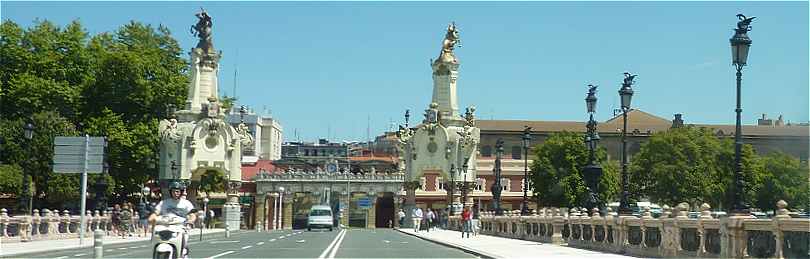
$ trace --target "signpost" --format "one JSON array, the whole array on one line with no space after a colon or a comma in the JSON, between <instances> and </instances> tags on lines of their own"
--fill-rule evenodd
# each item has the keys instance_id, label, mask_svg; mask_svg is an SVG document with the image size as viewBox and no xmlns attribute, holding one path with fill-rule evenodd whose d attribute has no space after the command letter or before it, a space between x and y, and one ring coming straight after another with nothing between
<instances>
[{"instance_id":1,"label":"signpost","mask_svg":"<svg viewBox=\"0 0 810 259\"><path fill-rule=\"evenodd\" d=\"M82 246L86 225L86 217L85 219L87 184L87 173L101 173L103 169L104 148L106 147L106 141L104 137L91 137L85 133L85 137L56 137L54 140L54 147L53 170L56 173L82 173L81 186L80 237L79 242Z\"/></svg>"},{"instance_id":2,"label":"signpost","mask_svg":"<svg viewBox=\"0 0 810 259\"><path fill-rule=\"evenodd\" d=\"M370 198L366 197L365 197L357 200L358 207L362 209L369 209L372 207L372 203Z\"/></svg>"}]
</instances>

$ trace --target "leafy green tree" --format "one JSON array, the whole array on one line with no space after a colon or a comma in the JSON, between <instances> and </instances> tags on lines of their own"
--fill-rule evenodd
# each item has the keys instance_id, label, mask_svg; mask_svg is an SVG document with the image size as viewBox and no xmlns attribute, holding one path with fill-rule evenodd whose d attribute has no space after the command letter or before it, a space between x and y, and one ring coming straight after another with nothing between
<instances>
[{"instance_id":1,"label":"leafy green tree","mask_svg":"<svg viewBox=\"0 0 810 259\"><path fill-rule=\"evenodd\" d=\"M204 192L208 195L213 192L223 192L226 190L226 186L227 180L223 174L215 171L208 171L202 175L200 180L200 184L199 191Z\"/></svg>"},{"instance_id":2,"label":"leafy green tree","mask_svg":"<svg viewBox=\"0 0 810 259\"><path fill-rule=\"evenodd\" d=\"M17 165L0 165L0 193L11 194L18 194L22 192L22 175L23 177L22 169Z\"/></svg>"},{"instance_id":3,"label":"leafy green tree","mask_svg":"<svg viewBox=\"0 0 810 259\"><path fill-rule=\"evenodd\" d=\"M709 128L682 127L654 134L647 142L643 143L639 152L633 156L629 169L629 187L634 199L648 198L650 201L663 204L674 204L685 202L692 204L709 203L716 209L730 208L732 196L732 185L734 166L734 151L732 139L719 139ZM762 178L759 174L761 166L751 145L744 145L742 151L743 175L746 182L746 196L749 197L757 191Z\"/></svg>"},{"instance_id":4,"label":"leafy green tree","mask_svg":"<svg viewBox=\"0 0 810 259\"><path fill-rule=\"evenodd\" d=\"M585 145L582 133L562 132L553 134L542 144L533 148L534 160L531 166L531 178L533 190L541 206L550 206L565 207L582 206L588 194L581 169L588 163L589 152ZM614 200L618 192L618 173L616 164L607 161L607 154L603 147L596 151L596 161L602 165L603 171L599 186L599 197L602 202Z\"/></svg>"},{"instance_id":5,"label":"leafy green tree","mask_svg":"<svg viewBox=\"0 0 810 259\"><path fill-rule=\"evenodd\" d=\"M801 163L798 159L784 153L779 152L775 152L762 157L764 167L762 185L754 197L756 207L766 211L776 209L775 204L780 200L784 200L788 203L790 207L807 209L810 204L810 180L808 177L809 170L806 164Z\"/></svg>"}]
</instances>

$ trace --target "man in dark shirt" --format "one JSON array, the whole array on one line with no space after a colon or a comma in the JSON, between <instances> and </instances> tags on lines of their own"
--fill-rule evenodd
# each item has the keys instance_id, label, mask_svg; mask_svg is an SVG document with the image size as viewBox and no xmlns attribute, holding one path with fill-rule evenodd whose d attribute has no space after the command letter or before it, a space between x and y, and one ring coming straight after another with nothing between
<instances>
[{"instance_id":1,"label":"man in dark shirt","mask_svg":"<svg viewBox=\"0 0 810 259\"><path fill-rule=\"evenodd\" d=\"M152 206L148 203L144 202L141 202L138 206L138 208L139 224L143 231L143 235L144 237L148 236L148 233L150 229L149 227L148 220L149 215L152 214L153 210Z\"/></svg>"}]
</instances>

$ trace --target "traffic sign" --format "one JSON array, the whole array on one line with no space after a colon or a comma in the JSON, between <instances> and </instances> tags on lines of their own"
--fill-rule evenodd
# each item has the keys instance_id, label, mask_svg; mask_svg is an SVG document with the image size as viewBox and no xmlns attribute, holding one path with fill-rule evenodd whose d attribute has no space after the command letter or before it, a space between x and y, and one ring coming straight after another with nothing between
<instances>
[{"instance_id":1,"label":"traffic sign","mask_svg":"<svg viewBox=\"0 0 810 259\"><path fill-rule=\"evenodd\" d=\"M104 137L65 137L59 136L54 138L54 146L53 169L54 173L82 173L85 169L89 173L101 173L103 169L104 149L106 145L106 141Z\"/></svg>"},{"instance_id":2,"label":"traffic sign","mask_svg":"<svg viewBox=\"0 0 810 259\"><path fill-rule=\"evenodd\" d=\"M372 203L370 198L361 198L357 200L358 207L359 207L362 209L369 209L372 207Z\"/></svg>"}]
</instances>

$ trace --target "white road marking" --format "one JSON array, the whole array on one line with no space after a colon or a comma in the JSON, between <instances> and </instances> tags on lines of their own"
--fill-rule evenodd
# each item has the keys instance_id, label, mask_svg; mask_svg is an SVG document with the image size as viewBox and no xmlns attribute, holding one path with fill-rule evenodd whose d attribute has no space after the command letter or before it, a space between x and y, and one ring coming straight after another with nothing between
<instances>
[{"instance_id":1,"label":"white road marking","mask_svg":"<svg viewBox=\"0 0 810 259\"><path fill-rule=\"evenodd\" d=\"M275 239L272 239L268 241L273 242L277 240Z\"/></svg>"},{"instance_id":2,"label":"white road marking","mask_svg":"<svg viewBox=\"0 0 810 259\"><path fill-rule=\"evenodd\" d=\"M341 236L347 231L345 229L341 229L341 230L335 238L326 249L322 252L318 258L321 259L325 258L325 257L333 247Z\"/></svg>"},{"instance_id":3,"label":"white road marking","mask_svg":"<svg viewBox=\"0 0 810 259\"><path fill-rule=\"evenodd\" d=\"M146 245L141 245L143 246L139 246L139 248L145 248L148 246Z\"/></svg>"},{"instance_id":4,"label":"white road marking","mask_svg":"<svg viewBox=\"0 0 810 259\"><path fill-rule=\"evenodd\" d=\"M56 259L61 259L69 257L67 256L63 256L59 257L54 258Z\"/></svg>"},{"instance_id":5,"label":"white road marking","mask_svg":"<svg viewBox=\"0 0 810 259\"><path fill-rule=\"evenodd\" d=\"M254 247L252 246L245 246L240 249L244 249L242 250L247 249Z\"/></svg>"},{"instance_id":6,"label":"white road marking","mask_svg":"<svg viewBox=\"0 0 810 259\"><path fill-rule=\"evenodd\" d=\"M126 250L129 248L123 247L117 249L121 250Z\"/></svg>"},{"instance_id":7,"label":"white road marking","mask_svg":"<svg viewBox=\"0 0 810 259\"><path fill-rule=\"evenodd\" d=\"M207 259L211 259L215 258L229 254L236 252L234 251L226 251L228 252L224 252L210 257L204 258Z\"/></svg>"},{"instance_id":8,"label":"white road marking","mask_svg":"<svg viewBox=\"0 0 810 259\"><path fill-rule=\"evenodd\" d=\"M86 255L85 253L82 253L74 255L74 257L78 257Z\"/></svg>"},{"instance_id":9,"label":"white road marking","mask_svg":"<svg viewBox=\"0 0 810 259\"><path fill-rule=\"evenodd\" d=\"M383 240L383 242L387 243L391 243L390 242L389 240Z\"/></svg>"},{"instance_id":10,"label":"white road marking","mask_svg":"<svg viewBox=\"0 0 810 259\"><path fill-rule=\"evenodd\" d=\"M236 243L240 241L237 240L233 240L229 241L215 241L211 242L212 244L217 243Z\"/></svg>"},{"instance_id":11,"label":"white road marking","mask_svg":"<svg viewBox=\"0 0 810 259\"><path fill-rule=\"evenodd\" d=\"M279 239L287 238L286 237L286 236L280 236Z\"/></svg>"},{"instance_id":12,"label":"white road marking","mask_svg":"<svg viewBox=\"0 0 810 259\"><path fill-rule=\"evenodd\" d=\"M114 251L114 249L113 249L108 249L104 251L109 252Z\"/></svg>"},{"instance_id":13,"label":"white road marking","mask_svg":"<svg viewBox=\"0 0 810 259\"><path fill-rule=\"evenodd\" d=\"M261 245L265 244L265 242L258 242L257 245Z\"/></svg>"},{"instance_id":14,"label":"white road marking","mask_svg":"<svg viewBox=\"0 0 810 259\"><path fill-rule=\"evenodd\" d=\"M346 235L346 232L344 232L342 236L340 238L337 243L334 247L330 253L328 258L330 259L334 259L336 253L340 246Z\"/></svg>"},{"instance_id":15,"label":"white road marking","mask_svg":"<svg viewBox=\"0 0 810 259\"><path fill-rule=\"evenodd\" d=\"M139 248L136 246L131 246L133 247L128 247L131 249Z\"/></svg>"},{"instance_id":16,"label":"white road marking","mask_svg":"<svg viewBox=\"0 0 810 259\"><path fill-rule=\"evenodd\" d=\"M307 241L305 240L298 240L295 242L299 243L303 243Z\"/></svg>"}]
</instances>

